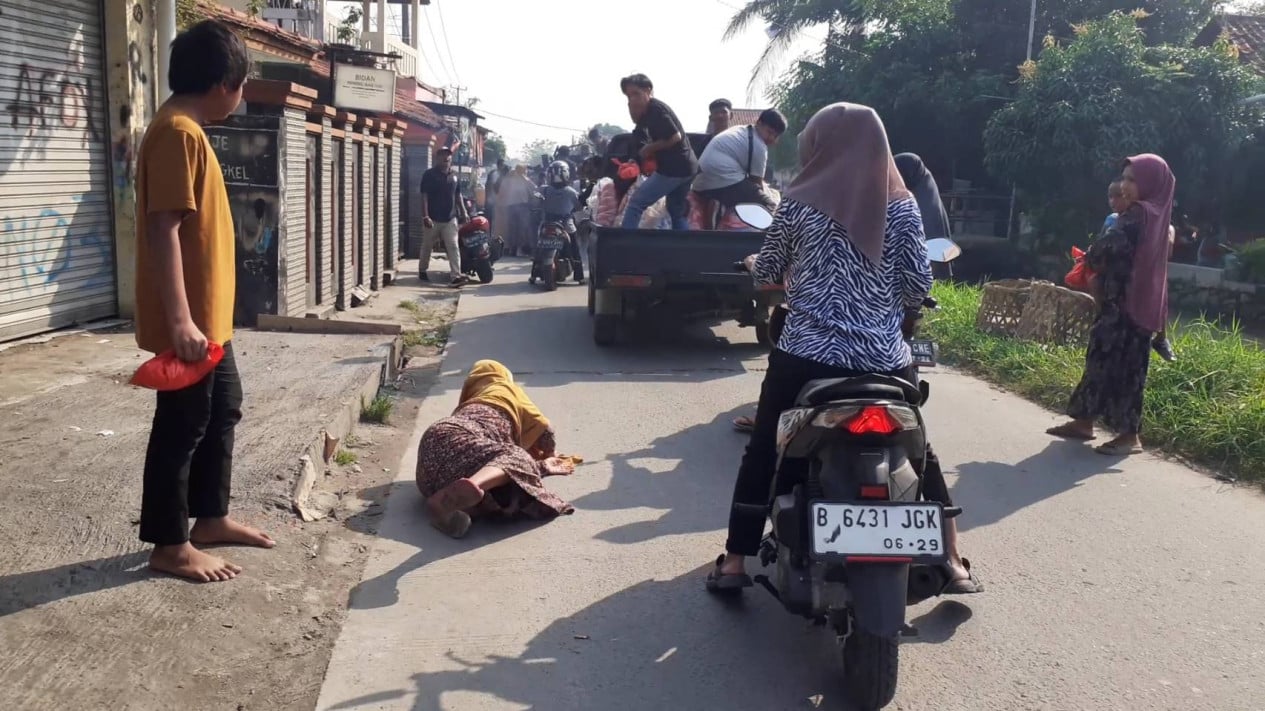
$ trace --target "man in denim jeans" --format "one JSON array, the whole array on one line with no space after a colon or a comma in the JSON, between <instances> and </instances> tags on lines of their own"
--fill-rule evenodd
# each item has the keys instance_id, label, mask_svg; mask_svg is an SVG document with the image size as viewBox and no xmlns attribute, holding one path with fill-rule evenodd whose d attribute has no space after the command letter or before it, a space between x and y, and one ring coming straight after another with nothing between
<instances>
[{"instance_id":1,"label":"man in denim jeans","mask_svg":"<svg viewBox=\"0 0 1265 711\"><path fill-rule=\"evenodd\" d=\"M631 197L625 212L622 227L627 230L637 228L645 210L664 197L674 230L687 230L687 197L692 180L698 169L697 159L680 121L670 107L660 100L653 98L653 83L645 74L634 74L621 80L621 90L627 98L631 117L636 123L634 131L645 142L640 154L643 162L654 160L655 170Z\"/></svg>"}]
</instances>

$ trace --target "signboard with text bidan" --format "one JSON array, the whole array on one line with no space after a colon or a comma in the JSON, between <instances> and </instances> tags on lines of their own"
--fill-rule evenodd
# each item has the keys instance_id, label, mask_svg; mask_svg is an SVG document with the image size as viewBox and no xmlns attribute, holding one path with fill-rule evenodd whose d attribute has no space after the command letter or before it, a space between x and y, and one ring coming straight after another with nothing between
<instances>
[{"instance_id":1,"label":"signboard with text bidan","mask_svg":"<svg viewBox=\"0 0 1265 711\"><path fill-rule=\"evenodd\" d=\"M332 65L333 102L336 107L352 111L365 111L391 115L395 109L395 86L396 76L394 70L337 62Z\"/></svg>"},{"instance_id":2,"label":"signboard with text bidan","mask_svg":"<svg viewBox=\"0 0 1265 711\"><path fill-rule=\"evenodd\" d=\"M278 314L279 290L278 230L280 217L278 136L281 118L267 115L233 115L221 124L204 127L219 162L227 190L234 223L237 276L234 325L255 326L259 314Z\"/></svg>"}]
</instances>

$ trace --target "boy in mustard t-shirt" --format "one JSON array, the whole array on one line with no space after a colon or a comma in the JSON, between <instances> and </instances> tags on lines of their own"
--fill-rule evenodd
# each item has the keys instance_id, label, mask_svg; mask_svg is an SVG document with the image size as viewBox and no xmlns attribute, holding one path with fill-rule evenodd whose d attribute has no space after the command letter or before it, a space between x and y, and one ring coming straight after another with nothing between
<instances>
[{"instance_id":1,"label":"boy in mustard t-shirt","mask_svg":"<svg viewBox=\"0 0 1265 711\"><path fill-rule=\"evenodd\" d=\"M240 544L271 547L275 544L267 534L229 519L228 510L235 425L241 420L242 390L231 346L235 288L235 250L233 222L221 169L202 124L224 119L238 107L250 63L243 42L222 24L206 20L191 27L172 41L168 81L173 95L157 111L140 147L137 178L136 337L140 348L155 353L173 349L183 361L203 360L209 340L223 345L224 357L212 374L194 386L175 392L159 392L144 470L140 539L155 546L148 563L151 569L202 582L229 580L242 571L239 567L195 548L194 544ZM189 518L198 519L190 530Z\"/></svg>"}]
</instances>

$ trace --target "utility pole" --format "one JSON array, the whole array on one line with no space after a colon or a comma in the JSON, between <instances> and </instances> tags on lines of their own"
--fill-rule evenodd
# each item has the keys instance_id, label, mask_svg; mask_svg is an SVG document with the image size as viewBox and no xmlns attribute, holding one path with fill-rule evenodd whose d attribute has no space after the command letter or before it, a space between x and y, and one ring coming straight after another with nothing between
<instances>
[{"instance_id":1,"label":"utility pole","mask_svg":"<svg viewBox=\"0 0 1265 711\"><path fill-rule=\"evenodd\" d=\"M456 92L456 105L464 106L461 101L461 92L466 90L469 88L464 86L451 85L450 88Z\"/></svg>"},{"instance_id":2,"label":"utility pole","mask_svg":"<svg viewBox=\"0 0 1265 711\"><path fill-rule=\"evenodd\" d=\"M1037 4L1037 0L1031 0L1031 6L1028 33L1027 60L1031 61L1033 53L1033 46Z\"/></svg>"},{"instance_id":3,"label":"utility pole","mask_svg":"<svg viewBox=\"0 0 1265 711\"><path fill-rule=\"evenodd\" d=\"M1031 63L1033 55L1035 26L1037 6L1037 0L1031 0L1028 30L1028 39L1026 51L1026 61ZM1016 187L1012 182L1012 190L1007 231L1007 239L1009 240L1013 238L1017 191Z\"/></svg>"}]
</instances>

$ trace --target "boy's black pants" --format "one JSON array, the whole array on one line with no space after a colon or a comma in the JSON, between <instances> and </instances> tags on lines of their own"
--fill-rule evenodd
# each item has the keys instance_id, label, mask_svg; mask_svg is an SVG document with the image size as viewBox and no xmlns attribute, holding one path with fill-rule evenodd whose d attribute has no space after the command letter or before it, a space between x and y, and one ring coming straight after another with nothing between
<instances>
[{"instance_id":1,"label":"boy's black pants","mask_svg":"<svg viewBox=\"0 0 1265 711\"><path fill-rule=\"evenodd\" d=\"M144 468L140 539L155 545L173 545L188 542L189 518L215 518L228 514L235 427L241 419L243 394L231 343L225 343L223 358L214 371L200 382L183 390L159 393Z\"/></svg>"}]
</instances>

